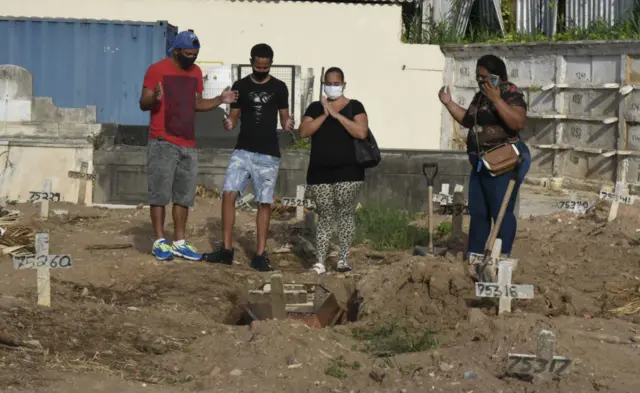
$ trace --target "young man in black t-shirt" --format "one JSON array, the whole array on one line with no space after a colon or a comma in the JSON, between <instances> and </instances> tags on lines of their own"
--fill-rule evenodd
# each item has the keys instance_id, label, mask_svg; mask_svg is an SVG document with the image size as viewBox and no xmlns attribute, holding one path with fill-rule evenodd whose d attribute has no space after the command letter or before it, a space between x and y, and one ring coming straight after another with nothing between
<instances>
[{"instance_id":1,"label":"young man in black t-shirt","mask_svg":"<svg viewBox=\"0 0 640 393\"><path fill-rule=\"evenodd\" d=\"M228 165L223 189L222 215L224 244L212 253L203 255L203 259L208 262L230 264L233 260L232 234L235 218L235 202L238 195L244 190L251 178L259 205L257 221L257 252L250 266L259 271L272 270L265 250L270 218L271 206L280 163L280 155L277 128L278 114L283 129L290 132L293 128L293 121L290 116L288 89L285 83L268 74L273 61L273 51L268 44L258 44L251 49L251 62L253 73L233 84L232 90L240 92L238 102L231 104L231 113L224 123L225 130L232 130L240 119L241 127L236 146Z\"/></svg>"}]
</instances>

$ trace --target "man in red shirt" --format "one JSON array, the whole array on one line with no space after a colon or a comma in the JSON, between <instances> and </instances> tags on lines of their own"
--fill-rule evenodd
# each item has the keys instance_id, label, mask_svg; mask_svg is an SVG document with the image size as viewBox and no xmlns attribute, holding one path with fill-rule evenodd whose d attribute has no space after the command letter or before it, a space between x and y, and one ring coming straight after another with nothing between
<instances>
[{"instance_id":1,"label":"man in red shirt","mask_svg":"<svg viewBox=\"0 0 640 393\"><path fill-rule=\"evenodd\" d=\"M174 255L190 260L200 260L201 256L185 239L185 230L189 208L194 205L197 172L198 168L195 138L195 112L212 110L223 103L230 104L236 102L239 94L235 91L225 91L219 96L212 99L202 99L203 79L201 68L194 64L199 52L200 42L192 30L180 32L175 38L168 57L150 66L145 74L141 97L139 102L141 110L150 112L150 130L148 148L148 189L152 223L156 238L151 252L160 260L172 260ZM170 246L164 235L165 206L173 201L174 241Z\"/></svg>"}]
</instances>

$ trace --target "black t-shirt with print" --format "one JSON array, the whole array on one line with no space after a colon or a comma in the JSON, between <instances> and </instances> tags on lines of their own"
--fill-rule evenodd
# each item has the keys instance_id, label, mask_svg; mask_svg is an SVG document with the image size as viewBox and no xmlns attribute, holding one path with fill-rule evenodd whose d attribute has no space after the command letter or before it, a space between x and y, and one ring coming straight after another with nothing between
<instances>
[{"instance_id":1,"label":"black t-shirt with print","mask_svg":"<svg viewBox=\"0 0 640 393\"><path fill-rule=\"evenodd\" d=\"M257 153L280 157L279 144L277 132L279 110L289 108L288 88L284 82L271 76L267 82L260 84L255 82L248 76L232 84L232 90L239 91L239 98L237 102L231 105L231 109L240 109L240 131L235 148Z\"/></svg>"},{"instance_id":2,"label":"black t-shirt with print","mask_svg":"<svg viewBox=\"0 0 640 393\"><path fill-rule=\"evenodd\" d=\"M329 184L341 182L364 181L365 168L357 164L354 145L354 139L342 125L339 121L329 116L311 138L311 146L310 161L307 176L307 184ZM366 113L363 104L356 100L351 100L339 113L351 119L360 114ZM303 116L315 119L321 116L324 112L322 104L318 101L311 103Z\"/></svg>"},{"instance_id":3,"label":"black t-shirt with print","mask_svg":"<svg viewBox=\"0 0 640 393\"><path fill-rule=\"evenodd\" d=\"M474 97L462 120L463 126L469 128L469 132L467 136L467 152L476 154L478 151L478 144L482 152L506 142L516 142L519 138L519 130L513 130L508 127L499 115L495 106L482 92L478 92ZM524 96L517 86L510 82L500 82L501 97L507 104L524 108L526 112L527 106ZM476 135L474 128L476 124L482 127L480 132Z\"/></svg>"}]
</instances>

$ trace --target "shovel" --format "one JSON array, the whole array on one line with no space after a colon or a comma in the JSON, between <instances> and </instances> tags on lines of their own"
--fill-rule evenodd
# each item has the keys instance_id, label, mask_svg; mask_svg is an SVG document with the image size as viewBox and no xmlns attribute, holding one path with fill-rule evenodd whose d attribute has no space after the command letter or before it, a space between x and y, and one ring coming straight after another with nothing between
<instances>
[{"instance_id":1,"label":"shovel","mask_svg":"<svg viewBox=\"0 0 640 393\"><path fill-rule=\"evenodd\" d=\"M512 169L510 180L505 194L502 201L498 216L495 221L486 244L482 262L476 266L476 273L479 282L495 282L497 278L496 273L497 265L490 264L492 257L492 252L509 202L514 189L518 174L520 165L519 162L513 170ZM494 258L499 258L500 254L498 251L497 255L493 255Z\"/></svg>"},{"instance_id":2,"label":"shovel","mask_svg":"<svg viewBox=\"0 0 640 393\"><path fill-rule=\"evenodd\" d=\"M433 186L434 180L438 172L438 163L425 163L423 166L423 173L427 181L428 195L428 199L427 203L428 209L428 217L429 239L428 248L421 246L415 246L413 255L424 256L429 254L433 255L442 256L446 254L448 248L434 248L433 241L434 230L433 225Z\"/></svg>"}]
</instances>

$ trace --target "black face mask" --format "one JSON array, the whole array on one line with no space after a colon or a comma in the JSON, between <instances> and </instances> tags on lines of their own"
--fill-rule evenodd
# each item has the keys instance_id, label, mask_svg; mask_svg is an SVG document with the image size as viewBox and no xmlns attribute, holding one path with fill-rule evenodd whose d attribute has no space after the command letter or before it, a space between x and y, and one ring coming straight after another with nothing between
<instances>
[{"instance_id":1,"label":"black face mask","mask_svg":"<svg viewBox=\"0 0 640 393\"><path fill-rule=\"evenodd\" d=\"M197 56L193 57L187 57L183 54L182 53L178 53L177 58L178 63L179 63L181 68L185 70L190 68L195 62L197 58Z\"/></svg>"},{"instance_id":2,"label":"black face mask","mask_svg":"<svg viewBox=\"0 0 640 393\"><path fill-rule=\"evenodd\" d=\"M268 77L269 73L270 72L258 72L254 70L253 73L253 78L257 81L259 82L264 80Z\"/></svg>"}]
</instances>

